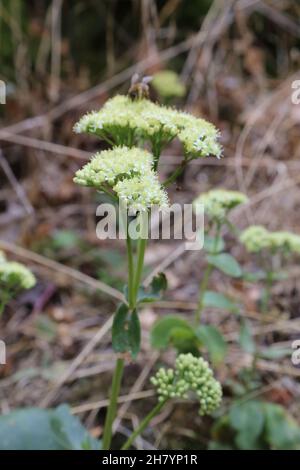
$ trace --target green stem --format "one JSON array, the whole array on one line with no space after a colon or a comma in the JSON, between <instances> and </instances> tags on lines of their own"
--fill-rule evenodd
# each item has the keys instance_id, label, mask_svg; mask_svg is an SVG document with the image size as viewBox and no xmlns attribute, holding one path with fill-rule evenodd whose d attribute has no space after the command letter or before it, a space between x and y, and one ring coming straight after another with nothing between
<instances>
[{"instance_id":1,"label":"green stem","mask_svg":"<svg viewBox=\"0 0 300 470\"><path fill-rule=\"evenodd\" d=\"M128 449L132 444L136 438L136 437L140 435L148 425L153 418L154 417L158 414L166 402L168 400L164 400L157 403L157 404L152 410L144 419L137 428L131 435L122 447L121 450L128 450Z\"/></svg>"},{"instance_id":2,"label":"green stem","mask_svg":"<svg viewBox=\"0 0 300 470\"><path fill-rule=\"evenodd\" d=\"M141 279L143 270L144 262L144 257L147 244L147 238L141 238L138 240L137 255L137 261L134 279L133 284L134 308L135 306L137 297Z\"/></svg>"},{"instance_id":3,"label":"green stem","mask_svg":"<svg viewBox=\"0 0 300 470\"><path fill-rule=\"evenodd\" d=\"M200 292L198 300L197 307L195 314L195 324L197 325L200 323L201 319L201 313L202 315L204 297L212 271L213 267L211 264L208 264L204 272L204 275L202 281L200 285Z\"/></svg>"},{"instance_id":4,"label":"green stem","mask_svg":"<svg viewBox=\"0 0 300 470\"><path fill-rule=\"evenodd\" d=\"M185 167L188 161L184 160L179 167L177 167L175 171L163 182L163 186L167 187L168 186L174 182L175 182L177 178L181 175L184 170Z\"/></svg>"},{"instance_id":5,"label":"green stem","mask_svg":"<svg viewBox=\"0 0 300 470\"><path fill-rule=\"evenodd\" d=\"M102 187L98 190L102 192L103 192L113 199L114 201L118 201L118 200L117 196L110 191L107 187L103 186L100 186Z\"/></svg>"},{"instance_id":6,"label":"green stem","mask_svg":"<svg viewBox=\"0 0 300 470\"><path fill-rule=\"evenodd\" d=\"M126 229L127 233L126 238L127 255L128 263L128 299L129 307L132 311L136 307L138 290L142 274L144 261L144 256L147 243L147 238L140 238L138 243L137 260L136 270L134 268L132 242L128 228L128 224L126 220ZM124 359L118 358L117 360L113 378L112 387L109 406L107 412L103 435L103 450L109 450L111 444L113 423L117 412L117 404L120 388L124 367ZM141 231L142 233L142 226Z\"/></svg>"},{"instance_id":7,"label":"green stem","mask_svg":"<svg viewBox=\"0 0 300 470\"><path fill-rule=\"evenodd\" d=\"M118 357L116 364L113 377L112 386L109 405L107 411L104 428L103 437L103 450L109 450L111 444L113 424L116 416L117 408L117 404L124 367L124 359ZM126 223L126 242L128 266L128 300L130 309L134 308L135 303L134 290L134 268L133 257L132 242L128 230L128 225L127 221L123 220L123 223Z\"/></svg>"},{"instance_id":8,"label":"green stem","mask_svg":"<svg viewBox=\"0 0 300 470\"><path fill-rule=\"evenodd\" d=\"M124 359L118 358L116 362L116 366L114 372L109 406L107 411L104 429L103 436L102 450L109 450L110 448L112 436L112 430L113 424L116 414L117 408L117 404L120 388L124 367Z\"/></svg>"},{"instance_id":9,"label":"green stem","mask_svg":"<svg viewBox=\"0 0 300 470\"><path fill-rule=\"evenodd\" d=\"M196 325L200 324L203 307L204 296L207 289L210 277L213 270L213 266L209 262L204 272L203 278L201 283L200 286L200 290L197 307L195 314L194 320ZM213 249L212 252L213 255L216 254L221 228L221 223L217 221L216 231Z\"/></svg>"},{"instance_id":10,"label":"green stem","mask_svg":"<svg viewBox=\"0 0 300 470\"><path fill-rule=\"evenodd\" d=\"M134 308L135 301L134 298L134 267L133 260L132 243L127 229L126 244L127 249L128 269L128 300L130 309Z\"/></svg>"},{"instance_id":11,"label":"green stem","mask_svg":"<svg viewBox=\"0 0 300 470\"><path fill-rule=\"evenodd\" d=\"M158 166L159 161L162 148L162 145L161 136L159 135L152 140L152 151L154 159L153 169L156 171Z\"/></svg>"},{"instance_id":12,"label":"green stem","mask_svg":"<svg viewBox=\"0 0 300 470\"><path fill-rule=\"evenodd\" d=\"M267 271L266 279L266 283L263 295L261 306L262 313L264 314L267 312L271 295L271 290L273 282L273 272L271 271Z\"/></svg>"}]
</instances>

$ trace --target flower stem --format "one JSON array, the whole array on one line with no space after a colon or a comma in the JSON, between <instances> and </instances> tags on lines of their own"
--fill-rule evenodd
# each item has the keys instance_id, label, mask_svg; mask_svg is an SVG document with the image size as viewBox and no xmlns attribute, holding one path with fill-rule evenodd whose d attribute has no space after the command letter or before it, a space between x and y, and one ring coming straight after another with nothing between
<instances>
[{"instance_id":1,"label":"flower stem","mask_svg":"<svg viewBox=\"0 0 300 470\"><path fill-rule=\"evenodd\" d=\"M126 242L128 265L128 300L130 311L136 308L138 290L142 274L144 262L144 256L147 243L147 238L140 238L138 242L137 259L136 269L134 269L132 242L128 229L128 224L126 220ZM124 367L124 359L118 358L117 360L113 378L111 394L110 395L110 401L106 417L103 435L103 450L109 450L110 448L112 436L112 429L117 410L117 404L120 388Z\"/></svg>"},{"instance_id":2,"label":"flower stem","mask_svg":"<svg viewBox=\"0 0 300 470\"><path fill-rule=\"evenodd\" d=\"M103 439L102 450L109 450L111 442L112 436L112 428L116 413L117 407L117 402L119 394L121 382L124 366L124 358L118 358L116 362L116 366L114 372L109 406L107 412L104 429L103 435Z\"/></svg>"},{"instance_id":3,"label":"flower stem","mask_svg":"<svg viewBox=\"0 0 300 470\"><path fill-rule=\"evenodd\" d=\"M133 284L133 289L134 303L133 307L135 307L137 297L141 279L143 270L145 250L147 245L147 238L141 238L138 240L137 255L137 261L134 279Z\"/></svg>"},{"instance_id":4,"label":"flower stem","mask_svg":"<svg viewBox=\"0 0 300 470\"><path fill-rule=\"evenodd\" d=\"M182 173L183 172L186 165L187 161L184 160L179 167L177 167L175 171L163 182L163 186L166 187L173 183Z\"/></svg>"},{"instance_id":5,"label":"flower stem","mask_svg":"<svg viewBox=\"0 0 300 470\"><path fill-rule=\"evenodd\" d=\"M207 289L209 280L212 272L213 270L213 265L209 263L208 264L204 272L203 278L201 283L200 286L200 292L198 300L197 308L195 312L195 318L194 316L195 324L198 325L199 324L201 320L201 316L203 308L204 296ZM217 222L215 238L213 248L211 254L216 254L217 250L220 233L221 227L221 223Z\"/></svg>"},{"instance_id":6,"label":"flower stem","mask_svg":"<svg viewBox=\"0 0 300 470\"><path fill-rule=\"evenodd\" d=\"M152 410L144 419L137 428L131 435L122 447L121 450L128 450L128 449L134 441L136 437L140 435L148 425L153 418L154 417L158 414L166 402L168 400L164 400L157 403L157 404Z\"/></svg>"},{"instance_id":7,"label":"flower stem","mask_svg":"<svg viewBox=\"0 0 300 470\"><path fill-rule=\"evenodd\" d=\"M269 306L271 294L271 290L273 282L273 272L271 271L267 271L266 276L266 282L263 294L261 305L261 310L264 315L267 311Z\"/></svg>"},{"instance_id":8,"label":"flower stem","mask_svg":"<svg viewBox=\"0 0 300 470\"><path fill-rule=\"evenodd\" d=\"M132 244L131 239L127 230L126 245L127 249L128 269L128 298L129 306L130 308L134 308L135 301L134 298L134 266L133 261Z\"/></svg>"}]
</instances>

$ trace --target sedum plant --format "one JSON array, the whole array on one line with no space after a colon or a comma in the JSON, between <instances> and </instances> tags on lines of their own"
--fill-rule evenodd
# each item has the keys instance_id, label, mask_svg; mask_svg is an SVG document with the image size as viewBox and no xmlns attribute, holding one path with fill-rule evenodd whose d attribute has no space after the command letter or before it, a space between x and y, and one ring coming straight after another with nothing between
<instances>
[{"instance_id":1,"label":"sedum plant","mask_svg":"<svg viewBox=\"0 0 300 470\"><path fill-rule=\"evenodd\" d=\"M125 229L128 265L128 284L124 287L125 297L124 302L119 306L115 314L112 329L112 343L114 350L118 353L103 435L103 449L110 449L111 443L113 422L115 418L118 398L123 373L125 357L129 354L135 359L140 347L140 326L138 312L141 303L155 299L166 286L165 276L161 274L153 279L150 292L144 292L141 283L147 239L147 230L143 229L146 225L152 206L164 207L169 203L165 188L175 180L188 162L196 158L212 155L220 158L221 148L218 142L219 133L213 125L204 120L181 111L154 103L147 99L147 86L145 82L138 84L135 79L128 96L118 95L107 101L100 111L88 113L73 127L76 133L84 132L97 136L109 144L113 148L97 153L75 176L74 181L80 185L92 187L109 195L113 202L126 207L124 220L122 222ZM173 139L177 139L182 143L184 157L182 163L167 180L161 183L158 176L159 160L162 151ZM128 210L131 215L135 214L136 222L142 228L135 253L128 225Z\"/></svg>"},{"instance_id":2,"label":"sedum plant","mask_svg":"<svg viewBox=\"0 0 300 470\"><path fill-rule=\"evenodd\" d=\"M12 261L7 261L7 260L3 252L0 251L0 316L3 312L4 308L9 301L22 290L31 288L35 285L36 281L34 276L29 269L22 264Z\"/></svg>"},{"instance_id":3,"label":"sedum plant","mask_svg":"<svg viewBox=\"0 0 300 470\"><path fill-rule=\"evenodd\" d=\"M153 346L159 348L164 348L171 344L181 352L191 351L195 354L199 353L199 349L206 348L213 362L218 364L223 358L226 351L226 344L220 332L214 326L201 324L201 316L204 308L216 308L233 312L237 312L237 305L227 296L219 292L209 290L209 281L214 269L218 269L225 275L237 278L242 276L242 270L235 258L225 251L225 244L221 234L222 228L226 225L233 229L228 219L231 210L239 205L247 202L247 197L240 192L217 189L202 194L194 200L194 210L197 211L203 208L208 221L204 241L204 248L206 259L206 264L199 290L198 301L193 323L187 321L179 316L169 315L157 321L153 328L151 337Z\"/></svg>"},{"instance_id":4,"label":"sedum plant","mask_svg":"<svg viewBox=\"0 0 300 470\"><path fill-rule=\"evenodd\" d=\"M296 234L286 231L268 231L265 227L257 225L253 225L244 230L240 236L241 243L245 246L246 250L250 253L256 254L261 269L256 275L248 277L250 279L263 281L264 287L261 304L262 311L266 312L269 306L272 284L286 275L282 270L283 265L290 260L293 255L300 255L300 236Z\"/></svg>"}]
</instances>

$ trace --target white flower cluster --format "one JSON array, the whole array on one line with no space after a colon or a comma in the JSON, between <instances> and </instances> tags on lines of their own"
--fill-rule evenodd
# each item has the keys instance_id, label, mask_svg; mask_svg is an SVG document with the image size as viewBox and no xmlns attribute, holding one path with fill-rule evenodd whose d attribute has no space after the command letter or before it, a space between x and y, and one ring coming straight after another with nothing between
<instances>
[{"instance_id":1,"label":"white flower cluster","mask_svg":"<svg viewBox=\"0 0 300 470\"><path fill-rule=\"evenodd\" d=\"M125 146L122 146L96 153L92 158L90 162L86 164L83 168L77 171L74 181L79 184L99 188L105 183L112 187L118 180L125 178L130 178L134 176L139 176L151 173L153 158L149 152L138 148L129 148Z\"/></svg>"},{"instance_id":2,"label":"white flower cluster","mask_svg":"<svg viewBox=\"0 0 300 470\"><path fill-rule=\"evenodd\" d=\"M160 401L164 401L173 398L188 398L190 392L194 393L197 397L200 405L199 412L200 415L210 414L220 405L222 397L222 391L220 383L215 379L212 371L207 362L202 357L196 357L190 354L181 354L177 357L174 369L167 369L161 368L151 380L157 389Z\"/></svg>"},{"instance_id":3,"label":"white flower cluster","mask_svg":"<svg viewBox=\"0 0 300 470\"><path fill-rule=\"evenodd\" d=\"M134 211L145 211L154 206L164 207L168 205L168 198L166 193L160 183L156 174L152 169L153 159L152 155L146 151L135 147L129 148L124 146L122 147L115 147L110 150L103 151L98 153L81 169L77 171L74 180L78 184L86 186L92 186L99 190L106 185L111 187L121 201L130 209Z\"/></svg>"},{"instance_id":4,"label":"white flower cluster","mask_svg":"<svg viewBox=\"0 0 300 470\"><path fill-rule=\"evenodd\" d=\"M119 198L126 206L134 211L144 211L153 206L157 206L163 208L168 206L168 198L167 194L161 185L155 173L153 172L146 174L142 177L132 177L134 178L120 180L113 188L117 193Z\"/></svg>"},{"instance_id":5,"label":"white flower cluster","mask_svg":"<svg viewBox=\"0 0 300 470\"><path fill-rule=\"evenodd\" d=\"M240 237L240 241L245 245L246 249L250 252L259 252L263 250L269 250L273 252L281 251L285 254L294 253L300 254L300 236L296 234L286 231L270 232L264 226L254 225L249 227L243 231Z\"/></svg>"},{"instance_id":6,"label":"white flower cluster","mask_svg":"<svg viewBox=\"0 0 300 470\"><path fill-rule=\"evenodd\" d=\"M221 148L218 142L219 133L213 125L204 120L172 108L158 105L146 99L134 100L127 96L118 95L107 101L101 110L97 112L92 112L82 117L74 127L74 131L78 133L85 132L97 135L105 139L111 139L117 144L135 145L139 141L149 141L153 144L164 146L176 137L182 142L186 158L205 157L209 155L221 156Z\"/></svg>"},{"instance_id":7,"label":"white flower cluster","mask_svg":"<svg viewBox=\"0 0 300 470\"><path fill-rule=\"evenodd\" d=\"M200 204L204 206L204 211L210 218L220 220L224 219L232 209L239 205L247 202L248 200L247 196L237 191L232 191L221 189L216 189L202 194L194 200L194 208L197 212L197 205Z\"/></svg>"},{"instance_id":8,"label":"white flower cluster","mask_svg":"<svg viewBox=\"0 0 300 470\"><path fill-rule=\"evenodd\" d=\"M28 289L32 288L36 284L36 280L34 276L29 269L20 263L7 261L3 253L0 251L0 283L1 289L15 290L24 289Z\"/></svg>"}]
</instances>

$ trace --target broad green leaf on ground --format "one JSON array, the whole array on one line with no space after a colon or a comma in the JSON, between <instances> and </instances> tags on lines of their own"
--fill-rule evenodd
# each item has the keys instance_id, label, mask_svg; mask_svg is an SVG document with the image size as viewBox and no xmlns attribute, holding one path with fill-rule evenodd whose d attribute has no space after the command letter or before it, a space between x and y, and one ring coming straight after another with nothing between
<instances>
[{"instance_id":1,"label":"broad green leaf on ground","mask_svg":"<svg viewBox=\"0 0 300 470\"><path fill-rule=\"evenodd\" d=\"M175 348L179 353L191 353L195 356L199 356L199 341L192 329L187 329L180 327L176 327L171 330L170 342Z\"/></svg>"},{"instance_id":2,"label":"broad green leaf on ground","mask_svg":"<svg viewBox=\"0 0 300 470\"><path fill-rule=\"evenodd\" d=\"M203 305L204 307L208 307L217 308L232 312L237 312L238 310L238 306L230 299L226 296L224 294L212 291L206 291L203 298Z\"/></svg>"},{"instance_id":3,"label":"broad green leaf on ground","mask_svg":"<svg viewBox=\"0 0 300 470\"><path fill-rule=\"evenodd\" d=\"M207 256L207 261L216 268L223 272L229 276L236 278L241 277L242 275L242 271L241 267L234 257L227 253L218 253L220 254L213 255L211 254Z\"/></svg>"},{"instance_id":4,"label":"broad green leaf on ground","mask_svg":"<svg viewBox=\"0 0 300 470\"><path fill-rule=\"evenodd\" d=\"M239 449L243 449L243 450L260 448L259 441L259 437L263 430L264 422L264 416L261 402L257 401L251 401L234 405L230 408L229 415L230 426L237 431L236 439L236 443Z\"/></svg>"},{"instance_id":5,"label":"broad green leaf on ground","mask_svg":"<svg viewBox=\"0 0 300 470\"><path fill-rule=\"evenodd\" d=\"M278 405L270 403L265 403L263 404L266 422L265 430L267 439L272 447L279 450L300 449L300 428L296 422L288 415L284 408Z\"/></svg>"},{"instance_id":6,"label":"broad green leaf on ground","mask_svg":"<svg viewBox=\"0 0 300 470\"><path fill-rule=\"evenodd\" d=\"M79 450L83 449L88 450L95 450L100 449L100 442L93 438L82 425L77 417L72 416L68 405L62 405L57 408L47 410L36 408L26 408L14 411L7 415L0 416L0 450Z\"/></svg>"},{"instance_id":7,"label":"broad green leaf on ground","mask_svg":"<svg viewBox=\"0 0 300 470\"><path fill-rule=\"evenodd\" d=\"M156 322L153 327L151 333L151 343L154 348L160 349L168 347L173 336L173 333L176 333L177 338L180 335L179 330L181 330L181 335L184 335L186 339L188 336L191 340L195 335L193 329L187 321L178 316L174 315L167 315Z\"/></svg>"},{"instance_id":8,"label":"broad green leaf on ground","mask_svg":"<svg viewBox=\"0 0 300 470\"><path fill-rule=\"evenodd\" d=\"M220 363L224 358L227 350L227 346L225 341L222 335L216 327L209 325L200 325L196 330L196 334L201 344L205 346L210 356L213 363L216 364Z\"/></svg>"}]
</instances>

